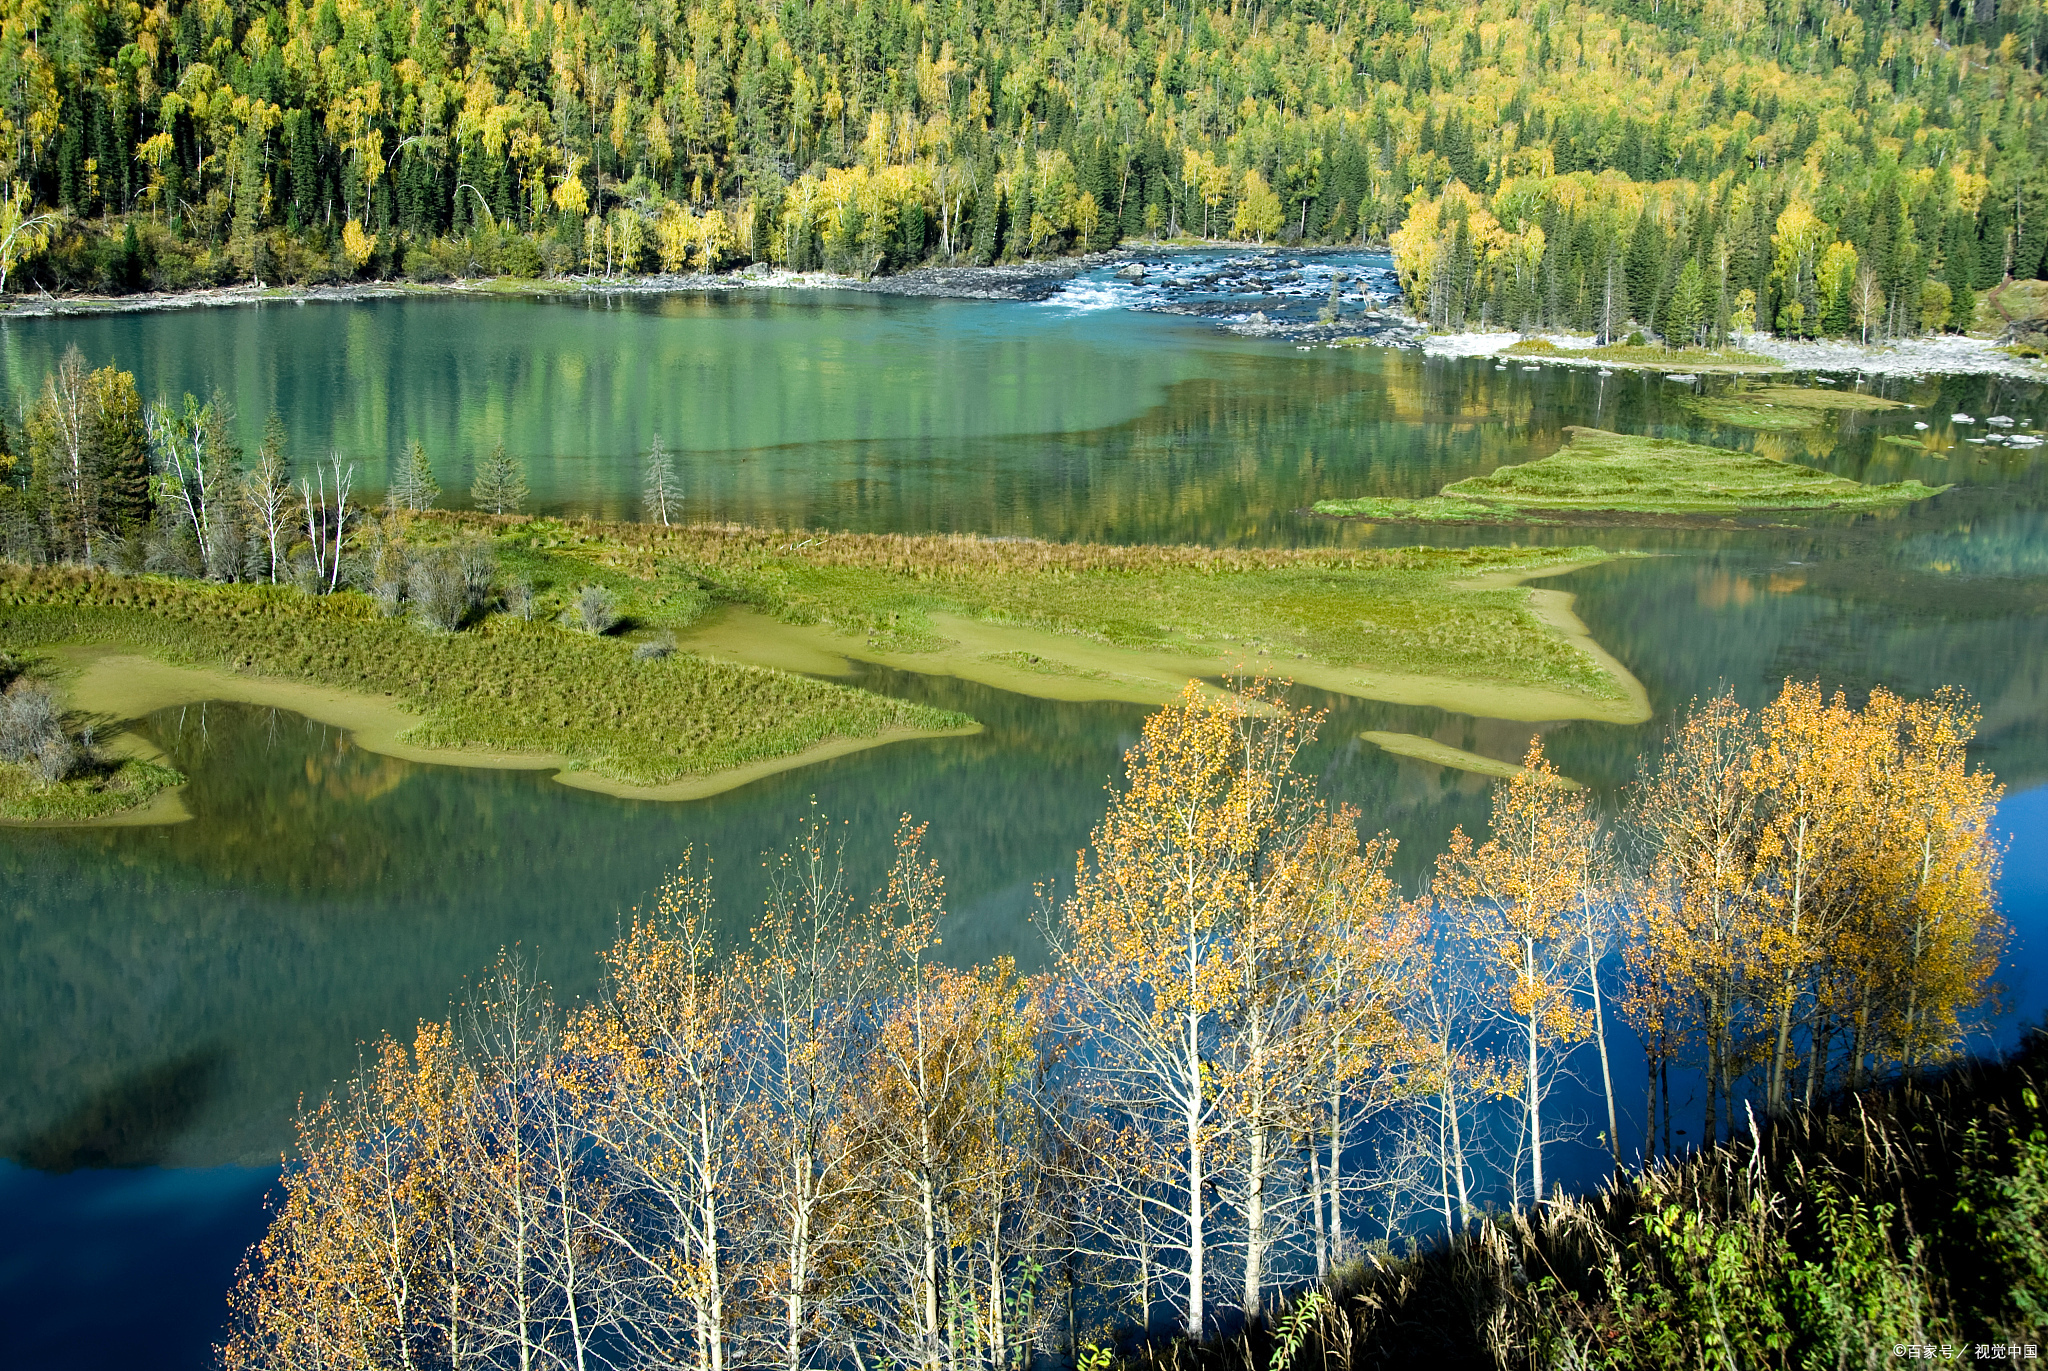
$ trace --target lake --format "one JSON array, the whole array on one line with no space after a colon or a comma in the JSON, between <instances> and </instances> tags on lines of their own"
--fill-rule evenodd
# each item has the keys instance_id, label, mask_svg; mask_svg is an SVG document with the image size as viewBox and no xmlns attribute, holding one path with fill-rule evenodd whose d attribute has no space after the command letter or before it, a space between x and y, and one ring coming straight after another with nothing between
<instances>
[{"instance_id":1,"label":"lake","mask_svg":"<svg viewBox=\"0 0 2048 1371\"><path fill-rule=\"evenodd\" d=\"M1955 488L1907 511L1779 528L1522 529L1515 539L1658 552L1559 579L1598 639L1645 682L1659 716L1646 725L1539 724L1563 771L1612 795L1657 745L1673 711L1725 684L1758 703L1789 675L1913 694L1960 683L1986 710L1978 756L2008 783L2011 1024L2048 1006L2022 972L2048 929L2048 462L1948 416L2005 414L2024 432L2048 419L2040 386L1974 377L1868 382L1916 409L1840 416L1790 436L1701 426L1686 407L1696 388L1657 378L1239 337L1096 273L1039 303L899 298L839 290L521 299L421 298L0 321L0 378L12 414L67 345L135 372L144 394L222 391L252 448L275 407L301 457L336 451L377 488L406 441L422 439L454 504L477 456L498 441L525 459L540 509L633 517L641 452L657 432L679 455L692 518L868 530L963 531L1073 539L1275 545L1501 541L1508 532L1340 524L1301 513L1315 498L1410 494L1554 450L1570 423L1756 448L1869 481L1915 478ZM143 727L190 775L191 822L173 827L0 834L0 1213L0 1363L203 1366L240 1250L254 1237L294 1107L354 1067L360 1042L436 1015L505 947L517 945L567 1003L597 986L596 953L690 847L712 857L732 937L759 909L760 860L812 805L844 821L856 875L871 881L898 815L929 819L956 917L949 953L1040 959L1033 886L1069 874L1144 711L1128 705L1042 702L956 681L862 668L858 684L973 714L986 732L862 752L688 805L610 800L525 773L414 765L360 751L336 730L276 711L221 704L160 712ZM1357 736L1370 729L1417 733L1495 756L1518 755L1532 727L1334 697L1313 697L1331 713L1312 759L1325 789L1404 841L1398 874L1413 885L1453 826L1484 827L1488 794L1477 777L1383 754ZM1383 272L1384 260L1318 258L1301 291L1270 270L1258 301L1324 297L1313 271Z\"/></svg>"}]
</instances>

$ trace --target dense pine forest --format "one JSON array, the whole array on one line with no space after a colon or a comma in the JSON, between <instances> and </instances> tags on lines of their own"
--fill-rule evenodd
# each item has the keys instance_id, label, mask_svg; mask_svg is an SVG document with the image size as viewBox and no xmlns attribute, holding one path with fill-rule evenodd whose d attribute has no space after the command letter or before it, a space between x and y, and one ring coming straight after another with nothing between
<instances>
[{"instance_id":1,"label":"dense pine forest","mask_svg":"<svg viewBox=\"0 0 2048 1371\"><path fill-rule=\"evenodd\" d=\"M1606 6L1527 0L1461 6L1334 0L1220 4L858 0L852 4L607 0L288 4L7 0L0 29L6 199L0 210L0 288L123 291L228 283L712 270L758 262L872 274L927 261L987 263L1102 248L1139 235L1393 245L1410 305L1434 326L1641 328L1678 342L1749 328L1863 336L1957 327L1972 319L1973 292L2043 272L2048 236L2037 101L2042 1L1639 0Z\"/></svg>"}]
</instances>

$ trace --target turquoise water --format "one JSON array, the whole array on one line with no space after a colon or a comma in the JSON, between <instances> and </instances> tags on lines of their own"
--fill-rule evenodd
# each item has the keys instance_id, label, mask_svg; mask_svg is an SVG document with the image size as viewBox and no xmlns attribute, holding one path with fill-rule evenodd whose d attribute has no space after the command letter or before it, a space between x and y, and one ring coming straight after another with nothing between
<instances>
[{"instance_id":1,"label":"turquoise water","mask_svg":"<svg viewBox=\"0 0 2048 1371\"><path fill-rule=\"evenodd\" d=\"M607 300L410 300L0 322L0 381L16 404L67 344L135 371L145 394L223 388L253 442L276 405L300 454L335 449L373 475L413 436L425 440L451 495L467 486L467 456L501 439L530 461L539 506L564 512L632 514L640 449L656 430L682 453L695 517L844 527L1222 543L1417 542L1417 530L1321 522L1298 512L1322 495L1414 492L1553 449L1573 422L1757 446L1850 475L1956 484L1916 509L1801 528L1520 530L1523 541L1594 541L1658 554L1563 579L1599 639L1645 681L1659 717L1647 726L1542 725L1562 769L1608 793L1628 781L1676 708L1725 684L1757 702L1789 675L1917 693L1958 682L1985 705L1981 758L2012 786L2008 905L2022 931L2014 972L2041 946L2048 797L2048 475L2030 452L1967 443L1951 412L2042 419L2038 388L1979 379L1883 382L1918 410L1842 418L1789 439L1698 427L1668 381L1246 340L1184 318L1045 303L949 302L821 292ZM845 822L857 878L869 879L898 814L928 818L955 908L954 955L1040 957L1031 887L1069 872L1143 712L1127 705L1043 703L953 681L869 670L862 684L972 713L988 732L864 752L690 805L637 804L566 789L542 775L417 766L359 752L338 732L280 712L219 705L159 713L145 727L191 773L192 822L170 828L0 834L0 1206L18 1237L0 1247L0 1363L199 1365L239 1250L260 1228L264 1172L288 1141L291 1109L353 1067L359 1043L439 1014L502 947L517 944L568 1002L596 987L596 952L691 846L713 857L733 937L758 910L759 861L812 802ZM1356 739L1367 728L1417 732L1502 757L1519 752L1532 726L1325 698L1332 715L1313 760L1327 792L1404 840L1400 874L1413 884L1454 824L1484 824L1487 790L1474 777L1388 756ZM1918 420L1939 453L1879 442ZM2041 987L2017 980L2018 1013L2048 1009ZM1485 541L1501 531L1428 530L1428 541Z\"/></svg>"}]
</instances>

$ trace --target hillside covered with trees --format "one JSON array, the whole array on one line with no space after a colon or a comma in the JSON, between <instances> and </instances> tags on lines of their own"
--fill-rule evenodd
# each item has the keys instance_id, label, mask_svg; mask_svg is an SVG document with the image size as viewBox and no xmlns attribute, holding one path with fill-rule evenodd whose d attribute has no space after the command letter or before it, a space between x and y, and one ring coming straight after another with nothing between
<instances>
[{"instance_id":1,"label":"hillside covered with trees","mask_svg":"<svg viewBox=\"0 0 2048 1371\"><path fill-rule=\"evenodd\" d=\"M1608 6L1529 0L1461 6L1345 0L1220 4L745 0L311 4L8 0L0 19L1 285L117 291L224 283L714 269L755 262L871 273L931 260L992 262L1104 247L1137 234L1393 244L1411 305L1434 325L1642 326L1678 339L1752 326L1796 333L1904 333L1969 319L1972 291L2041 273L2048 244L2039 116L2042 1L1645 0Z\"/></svg>"}]
</instances>

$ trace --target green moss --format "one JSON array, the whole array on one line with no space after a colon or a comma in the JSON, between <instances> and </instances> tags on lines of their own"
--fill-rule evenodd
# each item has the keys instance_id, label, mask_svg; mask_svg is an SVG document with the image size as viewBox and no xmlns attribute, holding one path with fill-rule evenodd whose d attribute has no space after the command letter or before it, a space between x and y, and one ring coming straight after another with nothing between
<instances>
[{"instance_id":1,"label":"green moss","mask_svg":"<svg viewBox=\"0 0 2048 1371\"><path fill-rule=\"evenodd\" d=\"M184 783L185 777L173 768L133 757L89 769L83 774L60 782L46 783L33 776L24 766L0 765L0 820L18 823L72 823L102 819L143 805L167 788Z\"/></svg>"},{"instance_id":2,"label":"green moss","mask_svg":"<svg viewBox=\"0 0 2048 1371\"><path fill-rule=\"evenodd\" d=\"M1419 500L1371 499L1321 501L1316 512L1343 517L1430 521L1510 521L1539 514L1564 512L1662 515L1731 514L1889 508L1926 498L1942 490L1911 481L1873 486L1773 458L1678 441L1570 427L1568 444L1551 456L1445 486L1438 497Z\"/></svg>"},{"instance_id":3,"label":"green moss","mask_svg":"<svg viewBox=\"0 0 2048 1371\"><path fill-rule=\"evenodd\" d=\"M424 719L406 738L418 745L551 753L630 785L653 785L788 755L833 738L865 738L901 728L941 729L968 723L962 716L784 672L714 662L687 654L636 663L629 643L497 615L463 634L424 634L400 620L378 618L368 598L351 592L313 598L283 587L227 586L84 573L0 570L0 644L14 648L96 643L134 648L179 664L221 668L391 696Z\"/></svg>"}]
</instances>

